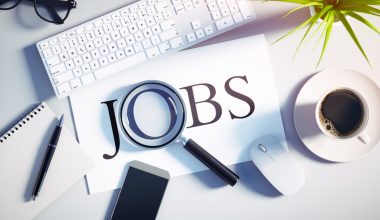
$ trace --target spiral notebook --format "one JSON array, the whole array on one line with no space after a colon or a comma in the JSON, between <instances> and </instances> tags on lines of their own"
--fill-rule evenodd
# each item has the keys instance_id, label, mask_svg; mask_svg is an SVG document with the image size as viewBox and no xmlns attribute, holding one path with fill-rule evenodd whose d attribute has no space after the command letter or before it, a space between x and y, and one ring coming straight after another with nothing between
<instances>
[{"instance_id":1,"label":"spiral notebook","mask_svg":"<svg viewBox=\"0 0 380 220\"><path fill-rule=\"evenodd\" d=\"M14 126L0 137L0 220L17 219L31 219L35 216L59 197L90 170L95 165L92 161L85 153L74 137L63 127L61 134L54 156L52 160L39 195L34 202L31 199L32 192L49 140L58 121L56 116L46 103L41 103Z\"/></svg>"}]
</instances>

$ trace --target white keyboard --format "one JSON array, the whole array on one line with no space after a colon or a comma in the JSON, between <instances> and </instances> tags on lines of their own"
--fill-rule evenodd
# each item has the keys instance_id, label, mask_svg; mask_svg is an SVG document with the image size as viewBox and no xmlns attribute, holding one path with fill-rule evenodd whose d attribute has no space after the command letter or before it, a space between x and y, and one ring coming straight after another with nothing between
<instances>
[{"instance_id":1,"label":"white keyboard","mask_svg":"<svg viewBox=\"0 0 380 220\"><path fill-rule=\"evenodd\" d=\"M100 79L124 70L129 67L148 60L162 54L181 50L244 24L255 19L255 14L248 0L141 0L134 3L41 41L36 44L51 83L58 98L62 98L83 87Z\"/></svg>"}]
</instances>

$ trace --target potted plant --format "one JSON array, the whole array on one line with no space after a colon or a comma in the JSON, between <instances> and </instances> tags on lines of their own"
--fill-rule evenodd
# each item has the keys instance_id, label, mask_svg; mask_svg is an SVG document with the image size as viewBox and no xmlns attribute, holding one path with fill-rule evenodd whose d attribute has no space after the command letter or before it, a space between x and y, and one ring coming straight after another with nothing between
<instances>
[{"instance_id":1,"label":"potted plant","mask_svg":"<svg viewBox=\"0 0 380 220\"><path fill-rule=\"evenodd\" d=\"M380 0L268 0L271 1L286 2L300 4L300 6L287 13L284 17L285 17L294 12L306 7L311 7L311 17L282 37L273 43L275 43L306 26L308 27L299 44L296 51L296 54L307 36L311 33L311 37L312 37L321 30L320 39L324 38L324 42L317 66L319 65L324 54L329 41L334 22L341 22L370 66L370 62L357 37L353 29L347 20L348 17L355 19L372 29L380 35L380 30L359 14L366 14L376 16L380 16L380 10L374 7L375 6L380 5ZM313 33L310 32L314 27Z\"/></svg>"}]
</instances>

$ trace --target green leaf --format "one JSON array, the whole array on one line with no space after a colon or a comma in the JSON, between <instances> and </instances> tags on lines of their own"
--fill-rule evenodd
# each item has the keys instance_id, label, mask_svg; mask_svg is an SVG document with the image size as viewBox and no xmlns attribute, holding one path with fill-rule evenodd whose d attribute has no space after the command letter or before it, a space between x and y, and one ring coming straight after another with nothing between
<instances>
[{"instance_id":1,"label":"green leaf","mask_svg":"<svg viewBox=\"0 0 380 220\"><path fill-rule=\"evenodd\" d=\"M290 11L281 18L284 18L288 16L296 11L297 11L303 8L311 6L323 6L323 4L319 2L312 2L308 3L304 5L298 7Z\"/></svg>"},{"instance_id":2,"label":"green leaf","mask_svg":"<svg viewBox=\"0 0 380 220\"><path fill-rule=\"evenodd\" d=\"M320 57L318 62L316 66L316 68L318 67L325 53L330 37L333 26L334 20L334 14L330 14L329 17L329 18L326 23L326 31L324 43Z\"/></svg>"},{"instance_id":3,"label":"green leaf","mask_svg":"<svg viewBox=\"0 0 380 220\"><path fill-rule=\"evenodd\" d=\"M366 54L363 49L354 32L352 28L344 16L341 12L337 10L336 13L346 29L350 35L351 37L354 41L356 45L361 52L362 54L365 58L370 66L372 67L372 66Z\"/></svg>"},{"instance_id":4,"label":"green leaf","mask_svg":"<svg viewBox=\"0 0 380 220\"><path fill-rule=\"evenodd\" d=\"M367 20L358 14L354 12L345 12L344 14L352 17L356 19L369 27L375 31L379 34L380 34L380 30L373 25Z\"/></svg>"},{"instance_id":5,"label":"green leaf","mask_svg":"<svg viewBox=\"0 0 380 220\"><path fill-rule=\"evenodd\" d=\"M314 16L311 18L313 18L310 24L308 29L306 31L298 46L294 55L293 58L293 60L296 54L297 54L299 50L301 45L310 31L311 29L318 20L319 19L324 15L331 9L332 9L332 6L330 5L328 6L327 6L321 11Z\"/></svg>"}]
</instances>

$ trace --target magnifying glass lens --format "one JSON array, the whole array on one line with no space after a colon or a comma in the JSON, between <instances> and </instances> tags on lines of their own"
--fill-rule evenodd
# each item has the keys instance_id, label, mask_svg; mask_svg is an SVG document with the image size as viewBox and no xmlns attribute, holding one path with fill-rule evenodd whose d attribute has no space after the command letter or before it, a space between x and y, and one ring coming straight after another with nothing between
<instances>
[{"instance_id":1,"label":"magnifying glass lens","mask_svg":"<svg viewBox=\"0 0 380 220\"><path fill-rule=\"evenodd\" d=\"M158 83L146 83L137 87L126 96L122 105L121 116L122 127L127 135L135 142L140 145L151 148L156 148L161 147L175 140L183 129L185 118L184 108L182 102L175 92L170 88Z\"/></svg>"},{"instance_id":2,"label":"magnifying glass lens","mask_svg":"<svg viewBox=\"0 0 380 220\"><path fill-rule=\"evenodd\" d=\"M147 92L140 95L136 101L133 110L137 126L147 137L159 137L165 135L167 131L169 131L171 119L171 110L176 108L173 106L168 106L167 101L160 95L156 93L152 92Z\"/></svg>"}]
</instances>

